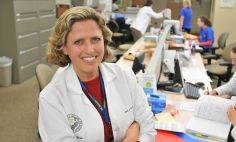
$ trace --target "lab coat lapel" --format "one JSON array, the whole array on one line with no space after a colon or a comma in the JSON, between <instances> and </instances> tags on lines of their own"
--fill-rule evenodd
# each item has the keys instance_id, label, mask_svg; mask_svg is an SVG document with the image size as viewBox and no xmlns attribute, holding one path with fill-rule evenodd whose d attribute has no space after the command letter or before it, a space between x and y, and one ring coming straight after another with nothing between
<instances>
[{"instance_id":1,"label":"lab coat lapel","mask_svg":"<svg viewBox=\"0 0 236 142\"><path fill-rule=\"evenodd\" d=\"M89 100L84 93L82 89L78 78L74 70L72 65L70 64L68 67L68 71L66 73L66 84L69 92L68 95L83 95L83 97L82 97L85 104L90 106L93 107L94 107L92 103Z\"/></svg>"},{"instance_id":2,"label":"lab coat lapel","mask_svg":"<svg viewBox=\"0 0 236 142\"><path fill-rule=\"evenodd\" d=\"M112 109L112 105L115 105L111 103L115 103L117 102L113 99L112 95L113 95L118 92L112 92L111 87L108 86L113 85L115 84L111 84L113 80L117 77L115 72L113 68L107 68L111 66L104 65L107 63L105 63L100 65L100 71L101 71L104 82L106 92L107 104L108 104L109 114L112 126L114 139L116 140L119 136L119 132L120 130L119 126L117 122L120 122L117 119L115 114L116 110L115 111L113 107Z\"/></svg>"}]
</instances>

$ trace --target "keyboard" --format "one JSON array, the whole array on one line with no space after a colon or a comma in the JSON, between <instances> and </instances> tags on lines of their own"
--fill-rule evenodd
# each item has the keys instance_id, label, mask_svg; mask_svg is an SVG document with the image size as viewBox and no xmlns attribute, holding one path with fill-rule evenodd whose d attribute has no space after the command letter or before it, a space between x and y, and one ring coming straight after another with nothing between
<instances>
[{"instance_id":1,"label":"keyboard","mask_svg":"<svg viewBox=\"0 0 236 142\"><path fill-rule=\"evenodd\" d=\"M184 93L186 97L187 98L198 99L200 96L199 91L200 87L194 84L187 82L184 84Z\"/></svg>"}]
</instances>

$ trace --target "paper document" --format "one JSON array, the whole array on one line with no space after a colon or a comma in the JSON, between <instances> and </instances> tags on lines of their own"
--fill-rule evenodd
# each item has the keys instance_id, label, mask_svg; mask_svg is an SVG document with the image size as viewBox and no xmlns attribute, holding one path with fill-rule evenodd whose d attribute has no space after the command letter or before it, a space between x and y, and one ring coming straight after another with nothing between
<instances>
[{"instance_id":1,"label":"paper document","mask_svg":"<svg viewBox=\"0 0 236 142\"><path fill-rule=\"evenodd\" d=\"M227 112L228 108L230 105L234 105L234 103L233 101L220 98L220 100L218 97L204 96L205 97L201 97L198 101L198 104L195 109L194 116L196 116L202 118L207 118L208 120L217 121L223 123L229 124L230 122L227 116Z\"/></svg>"},{"instance_id":2,"label":"paper document","mask_svg":"<svg viewBox=\"0 0 236 142\"><path fill-rule=\"evenodd\" d=\"M231 100L218 97L215 96L203 95L198 100L196 107L194 111L194 115L190 120L186 127L186 132L190 134L195 136L199 135L200 136L204 135L205 138L208 139L215 141L227 141L227 139L230 129L231 124L230 123L227 116L227 110L230 105L234 105L234 101Z\"/></svg>"},{"instance_id":3,"label":"paper document","mask_svg":"<svg viewBox=\"0 0 236 142\"><path fill-rule=\"evenodd\" d=\"M209 76L208 76L206 72L208 70L204 69L203 69L195 67L182 67L182 73L183 77L187 83L188 82L194 83L197 82L202 82L202 80L204 80L208 82L212 82L212 81Z\"/></svg>"},{"instance_id":4,"label":"paper document","mask_svg":"<svg viewBox=\"0 0 236 142\"><path fill-rule=\"evenodd\" d=\"M175 120L171 114L167 112L161 112L163 113L159 113L155 115L155 116L158 121L165 122L175 122Z\"/></svg>"},{"instance_id":5,"label":"paper document","mask_svg":"<svg viewBox=\"0 0 236 142\"><path fill-rule=\"evenodd\" d=\"M167 112L164 112L160 113L155 115L155 116L157 120L155 122L155 128L161 130L171 131L176 132L184 132L184 126L181 124L175 121L174 117L169 113Z\"/></svg>"}]
</instances>

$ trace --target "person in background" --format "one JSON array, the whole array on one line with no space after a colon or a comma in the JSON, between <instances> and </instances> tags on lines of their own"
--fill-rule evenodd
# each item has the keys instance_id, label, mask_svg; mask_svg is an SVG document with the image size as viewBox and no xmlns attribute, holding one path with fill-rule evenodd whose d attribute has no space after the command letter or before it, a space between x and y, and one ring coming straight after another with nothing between
<instances>
[{"instance_id":1,"label":"person in background","mask_svg":"<svg viewBox=\"0 0 236 142\"><path fill-rule=\"evenodd\" d=\"M230 96L236 96L236 73L234 73L234 74L230 80L230 81L223 85L217 88L216 88L210 92L206 92L203 94L207 95L210 95L222 97L228 99L232 97ZM232 139L236 140L236 108L234 106L230 106L228 109L227 114L230 121L233 126L233 128L231 132L231 136L233 137L229 137L228 141ZM236 68L236 47L233 47L230 55L231 57L232 63Z\"/></svg>"},{"instance_id":2,"label":"person in background","mask_svg":"<svg viewBox=\"0 0 236 142\"><path fill-rule=\"evenodd\" d=\"M180 29L183 31L181 32L185 32L190 33L191 32L192 24L192 13L191 4L191 0L183 0L183 7L180 11L179 13L180 19Z\"/></svg>"},{"instance_id":3,"label":"person in background","mask_svg":"<svg viewBox=\"0 0 236 142\"><path fill-rule=\"evenodd\" d=\"M197 23L197 24L199 28L199 36L196 40L197 44L201 47L202 47L204 52L210 52L214 42L214 32L212 28L212 25L208 18L204 17L206 16L202 16L198 18Z\"/></svg>"},{"instance_id":4,"label":"person in background","mask_svg":"<svg viewBox=\"0 0 236 142\"><path fill-rule=\"evenodd\" d=\"M129 142L134 141L153 142L155 137L156 132L154 126L153 115L148 105L147 99L142 88L138 84L135 76L132 70L125 69L115 64L102 62L107 58L107 46L111 40L112 32L107 28L104 18L93 9L86 7L73 7L65 12L57 21L54 27L48 43L47 59L50 63L55 64L60 66L50 83L41 91L39 99L39 114L38 123L40 135L43 142L73 142L77 141L94 142L111 142L116 141Z\"/></svg>"},{"instance_id":5,"label":"person in background","mask_svg":"<svg viewBox=\"0 0 236 142\"><path fill-rule=\"evenodd\" d=\"M117 0L112 0L112 11L118 11L119 9L119 7L116 3Z\"/></svg>"},{"instance_id":6,"label":"person in background","mask_svg":"<svg viewBox=\"0 0 236 142\"><path fill-rule=\"evenodd\" d=\"M152 2L153 4L152 0L147 0L144 6L145 7L140 8L139 12L138 12L134 21L133 22L130 27L131 27L131 32L133 36L135 42L136 41L146 32L146 31L151 21L151 17L152 18L158 19L163 18L163 12L157 13L153 11L152 6Z\"/></svg>"},{"instance_id":7,"label":"person in background","mask_svg":"<svg viewBox=\"0 0 236 142\"><path fill-rule=\"evenodd\" d=\"M230 98L231 96L235 96L236 94L236 73L234 73L234 74L230 80L230 81L223 85L217 88L216 88L210 92L209 93L207 92L204 93L207 94L215 96L220 96L226 98ZM236 47L233 47L230 55L231 57L232 63L234 66L235 68L236 66Z\"/></svg>"}]
</instances>

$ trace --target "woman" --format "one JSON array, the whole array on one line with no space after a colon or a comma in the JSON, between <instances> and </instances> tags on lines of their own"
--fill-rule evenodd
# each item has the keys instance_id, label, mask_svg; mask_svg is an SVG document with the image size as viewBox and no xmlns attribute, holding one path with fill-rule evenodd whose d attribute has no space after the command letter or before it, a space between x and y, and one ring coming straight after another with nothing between
<instances>
[{"instance_id":1,"label":"woman","mask_svg":"<svg viewBox=\"0 0 236 142\"><path fill-rule=\"evenodd\" d=\"M148 142L154 141L155 130L152 118L152 114L149 108L143 91L137 83L134 75L131 71L123 69L115 64L103 63L107 55L107 46L111 39L111 33L106 26L104 19L97 13L93 9L84 7L75 7L66 11L57 21L49 41L49 47L47 55L47 60L51 63L61 66L55 74L52 80L40 94L39 103L39 132L44 142L56 142L81 141L88 142L97 141L101 142L120 141L143 141Z\"/></svg>"},{"instance_id":2,"label":"woman","mask_svg":"<svg viewBox=\"0 0 236 142\"><path fill-rule=\"evenodd\" d=\"M212 45L213 47L214 39L214 32L212 28L211 22L204 16L202 16L198 18L197 24L199 28L199 34L200 34L197 43L198 41L199 46L203 48L204 52L207 52L211 51Z\"/></svg>"},{"instance_id":3,"label":"woman","mask_svg":"<svg viewBox=\"0 0 236 142\"><path fill-rule=\"evenodd\" d=\"M151 16L152 17L156 19L157 19L163 18L163 12L158 13L154 12L152 8L152 4L153 2L151 0L147 0L144 6L144 7L141 8L138 13L135 19L131 25L131 31L135 42L136 41L146 32L146 31L151 20Z\"/></svg>"},{"instance_id":4,"label":"woman","mask_svg":"<svg viewBox=\"0 0 236 142\"><path fill-rule=\"evenodd\" d=\"M180 29L182 29L182 32L185 32L190 33L191 32L192 24L191 25L192 19L192 13L191 4L191 0L183 0L183 7L180 12L179 14L180 18Z\"/></svg>"}]
</instances>

